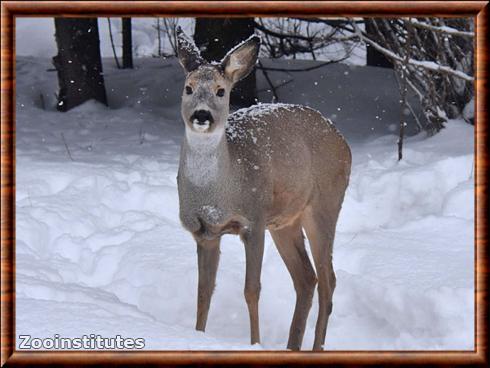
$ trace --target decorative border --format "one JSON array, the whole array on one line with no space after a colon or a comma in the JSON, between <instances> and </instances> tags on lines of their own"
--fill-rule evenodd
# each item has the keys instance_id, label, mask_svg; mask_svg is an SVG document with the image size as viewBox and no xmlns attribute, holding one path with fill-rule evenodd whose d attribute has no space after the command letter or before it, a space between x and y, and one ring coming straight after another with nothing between
<instances>
[{"instance_id":1,"label":"decorative border","mask_svg":"<svg viewBox=\"0 0 490 368\"><path fill-rule=\"evenodd\" d=\"M489 318L488 311L488 232L487 224L488 200L488 151L485 143L488 137L488 112L486 104L488 97L488 60L490 51L488 47L488 1L311 1L303 1L93 1L5 1L1 3L1 365L15 366L119 364L140 366L205 364L236 365L280 365L284 364L301 365L323 364L330 365L404 364L473 365L488 366L489 362L487 322ZM14 107L15 85L15 17L44 17L109 16L174 16L187 17L204 16L208 17L279 16L401 16L407 15L459 17L470 16L476 19L476 66L475 205L475 351L353 351L297 352L276 351L242 352L208 351L75 352L21 352L15 350L15 111Z\"/></svg>"}]
</instances>

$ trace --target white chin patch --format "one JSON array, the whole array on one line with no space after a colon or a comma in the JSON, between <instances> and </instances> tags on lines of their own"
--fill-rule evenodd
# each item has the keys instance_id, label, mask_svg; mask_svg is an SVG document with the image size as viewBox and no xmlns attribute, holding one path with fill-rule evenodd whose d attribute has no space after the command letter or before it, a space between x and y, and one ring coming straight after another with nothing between
<instances>
[{"instance_id":1,"label":"white chin patch","mask_svg":"<svg viewBox=\"0 0 490 368\"><path fill-rule=\"evenodd\" d=\"M197 119L194 119L193 124L194 131L195 130L199 132L204 132L208 130L210 126L210 124L209 120L207 120L203 123L205 124L199 124Z\"/></svg>"}]
</instances>

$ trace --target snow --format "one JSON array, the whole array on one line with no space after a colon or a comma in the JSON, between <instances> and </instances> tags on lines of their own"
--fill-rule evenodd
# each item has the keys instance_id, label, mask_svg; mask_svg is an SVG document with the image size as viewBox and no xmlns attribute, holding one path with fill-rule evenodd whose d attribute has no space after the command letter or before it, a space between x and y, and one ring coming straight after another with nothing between
<instances>
[{"instance_id":1,"label":"snow","mask_svg":"<svg viewBox=\"0 0 490 368\"><path fill-rule=\"evenodd\" d=\"M422 67L429 70L438 71L444 72L455 76L463 80L468 81L474 81L474 77L467 74L459 70L453 69L447 66L442 65L432 61L421 61L409 58L408 63L413 65Z\"/></svg>"},{"instance_id":2,"label":"snow","mask_svg":"<svg viewBox=\"0 0 490 368\"><path fill-rule=\"evenodd\" d=\"M320 113L320 112L310 107L307 108L303 105L283 103L262 103L260 102L255 105L239 109L233 112L229 115L226 127L226 134L231 141L235 141L245 137L247 134L251 137L254 144L257 144L257 138L254 134L262 132L263 126L268 124L267 116L270 115L277 117L280 112L293 112L296 110L300 110L309 112L308 116L313 112ZM330 119L323 117L323 120L327 126L328 129L332 130L341 137L342 135ZM246 129L245 117L254 121L256 129ZM271 137L267 137L268 141Z\"/></svg>"},{"instance_id":3,"label":"snow","mask_svg":"<svg viewBox=\"0 0 490 368\"><path fill-rule=\"evenodd\" d=\"M300 109L304 109L304 107L300 105L289 104L285 103L269 103L267 104L261 103L254 105L237 110L230 115L229 120L236 121L241 120L243 116L248 116L253 118L257 120L265 115L272 114L276 114L278 110L287 110Z\"/></svg>"},{"instance_id":4,"label":"snow","mask_svg":"<svg viewBox=\"0 0 490 368\"><path fill-rule=\"evenodd\" d=\"M181 49L182 49L188 52L189 54L198 55L200 56L200 52L196 45L195 46L194 40L180 29L178 31L177 39L178 38Z\"/></svg>"},{"instance_id":5,"label":"snow","mask_svg":"<svg viewBox=\"0 0 490 368\"><path fill-rule=\"evenodd\" d=\"M51 67L49 58L17 57L16 82L16 335L79 337L85 334L145 338L145 349L180 350L285 349L295 301L292 281L268 233L265 244L260 309L262 344L250 347L248 314L243 292L245 270L243 246L237 236L223 237L220 266L206 333L194 331L197 281L197 256L193 238L180 226L176 178L180 146L184 133L179 104L184 75L175 59L138 58L135 70L114 70L112 59L104 60L104 74L110 108L90 101L64 114L55 111L56 73L47 71ZM436 136L415 135L409 118L402 162L397 161L396 132L399 116L398 92L393 76L385 70L358 66L330 65L308 73L269 72L273 82L295 79L278 90L281 101L311 106L331 118L350 143L353 154L352 176L338 224L333 258L338 281L326 341L328 350L472 350L474 346L474 227L473 126L454 119ZM311 349L318 309L315 295L302 348ZM271 98L262 74L257 73L261 102ZM308 61L262 61L277 67L304 66ZM219 213L217 208L202 208L211 217Z\"/></svg>"},{"instance_id":6,"label":"snow","mask_svg":"<svg viewBox=\"0 0 490 368\"><path fill-rule=\"evenodd\" d=\"M218 222L223 216L223 214L222 210L214 206L206 205L201 208L205 217L206 218L210 220L210 223L218 223Z\"/></svg>"}]
</instances>

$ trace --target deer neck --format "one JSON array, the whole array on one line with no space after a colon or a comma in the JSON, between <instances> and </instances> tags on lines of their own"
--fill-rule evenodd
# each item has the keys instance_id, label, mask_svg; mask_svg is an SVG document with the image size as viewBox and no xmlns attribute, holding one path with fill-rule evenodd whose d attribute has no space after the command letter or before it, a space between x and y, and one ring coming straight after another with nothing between
<instances>
[{"instance_id":1,"label":"deer neck","mask_svg":"<svg viewBox=\"0 0 490 368\"><path fill-rule=\"evenodd\" d=\"M220 179L229 167L229 155L225 132L224 130L207 134L199 133L194 132L186 128L186 132L184 140L183 155L184 174L194 185L203 187L216 182Z\"/></svg>"}]
</instances>

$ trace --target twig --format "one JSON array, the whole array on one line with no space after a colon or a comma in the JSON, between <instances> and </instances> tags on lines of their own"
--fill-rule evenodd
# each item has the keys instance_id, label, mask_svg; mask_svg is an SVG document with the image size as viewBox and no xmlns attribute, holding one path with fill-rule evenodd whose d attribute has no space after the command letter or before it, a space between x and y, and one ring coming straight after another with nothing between
<instances>
[{"instance_id":1,"label":"twig","mask_svg":"<svg viewBox=\"0 0 490 368\"><path fill-rule=\"evenodd\" d=\"M178 55L177 44L176 33L177 33L176 29L178 24L176 20L175 19L169 20L171 19L164 18L163 20L166 31L167 37L172 50L173 50L173 55L177 56Z\"/></svg>"},{"instance_id":2,"label":"twig","mask_svg":"<svg viewBox=\"0 0 490 368\"><path fill-rule=\"evenodd\" d=\"M302 21L314 23L321 23L344 30L353 33L355 31L347 26L351 23L362 23L365 21L361 20L357 21L351 19L349 20L345 19L347 18L341 19L331 19L309 18L296 18L298 17L292 19L296 19Z\"/></svg>"},{"instance_id":3,"label":"twig","mask_svg":"<svg viewBox=\"0 0 490 368\"><path fill-rule=\"evenodd\" d=\"M322 38L317 38L309 36L305 36L298 34L287 34L281 33L271 30L267 28L262 24L255 22L254 23L255 28L271 36L283 39L296 39L311 42L316 40L318 41L322 41Z\"/></svg>"},{"instance_id":4,"label":"twig","mask_svg":"<svg viewBox=\"0 0 490 368\"><path fill-rule=\"evenodd\" d=\"M61 136L63 141L68 155L71 161L75 161L74 160L72 156L66 141L63 133L61 133Z\"/></svg>"},{"instance_id":5,"label":"twig","mask_svg":"<svg viewBox=\"0 0 490 368\"><path fill-rule=\"evenodd\" d=\"M258 63L263 74L271 89L273 96L273 102L278 102L279 100L279 98L277 94L276 89L273 84L271 80L268 75L267 70L263 68L263 65L261 61L259 59Z\"/></svg>"},{"instance_id":6,"label":"twig","mask_svg":"<svg viewBox=\"0 0 490 368\"><path fill-rule=\"evenodd\" d=\"M407 83L408 63L410 56L411 34L412 27L407 26L407 33L405 45L405 56L402 65L398 65L401 70L401 80L399 84L401 92L400 109L400 124L399 128L398 151L398 161L402 160L403 156L403 144L405 127L406 123L404 117L404 109L407 104Z\"/></svg>"},{"instance_id":7,"label":"twig","mask_svg":"<svg viewBox=\"0 0 490 368\"><path fill-rule=\"evenodd\" d=\"M275 58L283 56L289 56L296 60L297 54L311 54L313 59L317 58L319 52L335 42L350 42L358 40L357 36L351 37L345 37L339 27L333 27L327 26L311 28L312 22L291 18L288 20L277 20L265 22L261 19L257 19L255 23L255 28L260 31L263 38L263 50L268 52L271 58ZM306 33L303 31L306 24Z\"/></svg>"},{"instance_id":8,"label":"twig","mask_svg":"<svg viewBox=\"0 0 490 368\"><path fill-rule=\"evenodd\" d=\"M418 127L421 132L423 129L423 127L417 115L413 109L411 105L407 99L406 104L407 106L415 120ZM408 82L408 78L406 81Z\"/></svg>"},{"instance_id":9,"label":"twig","mask_svg":"<svg viewBox=\"0 0 490 368\"><path fill-rule=\"evenodd\" d=\"M407 79L407 83L418 96L421 102L423 100L424 96L419 90L411 81Z\"/></svg>"},{"instance_id":10,"label":"twig","mask_svg":"<svg viewBox=\"0 0 490 368\"><path fill-rule=\"evenodd\" d=\"M116 52L113 38L112 31L111 22L110 18L107 18L109 31L110 40L114 57L116 64L117 68L120 69L120 65Z\"/></svg>"},{"instance_id":11,"label":"twig","mask_svg":"<svg viewBox=\"0 0 490 368\"><path fill-rule=\"evenodd\" d=\"M282 68L264 67L258 66L257 69L270 71L289 72L304 72L313 70L335 63L345 60L347 57L336 60L332 60L310 67L305 68L287 69Z\"/></svg>"}]
</instances>

